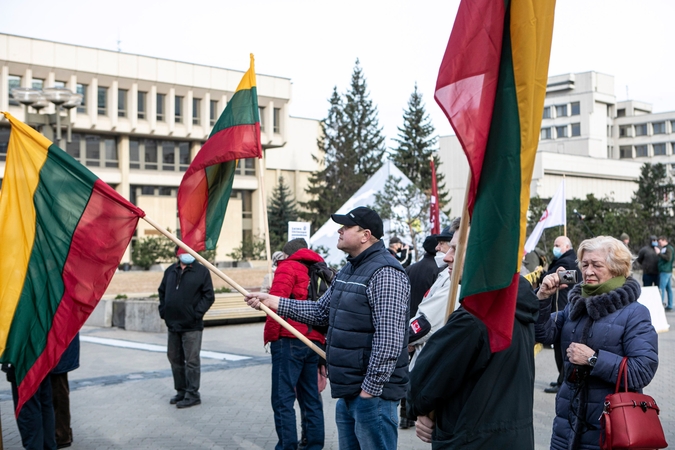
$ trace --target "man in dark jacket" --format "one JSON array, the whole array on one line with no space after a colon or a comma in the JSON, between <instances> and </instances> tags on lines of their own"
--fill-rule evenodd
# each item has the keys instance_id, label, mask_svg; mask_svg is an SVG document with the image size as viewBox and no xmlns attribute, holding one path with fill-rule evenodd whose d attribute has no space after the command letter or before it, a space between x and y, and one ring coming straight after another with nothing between
<instances>
[{"instance_id":1,"label":"man in dark jacket","mask_svg":"<svg viewBox=\"0 0 675 450\"><path fill-rule=\"evenodd\" d=\"M200 379L200 355L203 327L203 317L215 300L210 272L205 267L195 261L193 255L182 253L178 255L179 261L167 268L158 290L159 296L159 313L161 318L165 320L168 330L167 356L170 362L177 394L171 398L170 403L181 409L201 404L199 391Z\"/></svg>"},{"instance_id":2,"label":"man in dark jacket","mask_svg":"<svg viewBox=\"0 0 675 450\"><path fill-rule=\"evenodd\" d=\"M640 249L636 261L641 266L643 273L642 278L643 286L659 286L659 268L658 268L660 248L656 235L652 235L650 238L649 243Z\"/></svg>"},{"instance_id":3,"label":"man in dark jacket","mask_svg":"<svg viewBox=\"0 0 675 450\"><path fill-rule=\"evenodd\" d=\"M405 268L409 267L412 261L412 254L407 243L406 245L401 239L395 236L390 239L389 244L388 250L401 264Z\"/></svg>"},{"instance_id":4,"label":"man in dark jacket","mask_svg":"<svg viewBox=\"0 0 675 450\"><path fill-rule=\"evenodd\" d=\"M673 263L675 259L675 248L668 243L667 236L660 236L658 241L661 248L660 249L658 265L659 273L659 287L665 307L666 312L672 311L673 305L673 295L671 283L673 272Z\"/></svg>"},{"instance_id":5,"label":"man in dark jacket","mask_svg":"<svg viewBox=\"0 0 675 450\"><path fill-rule=\"evenodd\" d=\"M416 316L418 307L425 295L436 280L438 274L442 269L438 267L435 260L437 241L434 236L428 236L423 243L425 254L421 260L407 267L406 272L410 280L411 291L410 294L410 317Z\"/></svg>"},{"instance_id":6,"label":"man in dark jacket","mask_svg":"<svg viewBox=\"0 0 675 450\"><path fill-rule=\"evenodd\" d=\"M511 346L502 352L491 353L487 329L483 322L461 307L452 314L446 325L435 333L426 344L411 372L407 403L409 417L417 419L417 434L424 442L432 442L433 449L534 449L533 411L534 383L534 326L538 313L538 302L529 282L520 277ZM457 232L445 257L449 270L453 270L457 238ZM435 410L435 423L428 415Z\"/></svg>"},{"instance_id":7,"label":"man in dark jacket","mask_svg":"<svg viewBox=\"0 0 675 450\"><path fill-rule=\"evenodd\" d=\"M554 257L548 269L544 274L542 278L552 273L556 273L561 268L568 270L575 270L577 280L581 280L581 275L576 260L576 256L570 239L565 236L558 236L554 242L554 246L552 251ZM563 381L564 375L563 357L559 342L553 344L554 356L559 375L556 381L550 383L550 387L543 389L547 393L557 393ZM557 308L553 302L551 306L551 311L563 311L568 302L568 295L569 291L572 286L558 291L557 304Z\"/></svg>"},{"instance_id":8,"label":"man in dark jacket","mask_svg":"<svg viewBox=\"0 0 675 450\"><path fill-rule=\"evenodd\" d=\"M275 426L278 438L275 450L297 450L298 442L294 404L296 397L301 411L303 435L303 450L321 450L324 446L324 424L323 407L319 391L317 372L319 361L318 355L268 315L264 329L264 343L269 343L272 356L272 385L271 396ZM297 238L286 243L281 251L288 256L279 262L269 293L276 296L304 300L308 299L309 265L325 261L320 255L308 248L305 239ZM292 326L321 347L325 344L325 336L320 330L285 317ZM325 375L325 366L322 366L322 375Z\"/></svg>"},{"instance_id":9,"label":"man in dark jacket","mask_svg":"<svg viewBox=\"0 0 675 450\"><path fill-rule=\"evenodd\" d=\"M250 307L259 308L261 302L282 316L313 325L328 325L326 357L332 397L337 398L336 419L340 448L397 449L397 409L400 398L404 398L408 377L407 327L408 323L409 280L398 261L388 252L381 240L384 233L382 220L376 212L366 207L357 207L345 215L333 214L331 219L340 225L337 247L348 254L347 263L338 273L328 290L317 302L299 301L258 293L250 293L245 298Z\"/></svg>"}]
</instances>

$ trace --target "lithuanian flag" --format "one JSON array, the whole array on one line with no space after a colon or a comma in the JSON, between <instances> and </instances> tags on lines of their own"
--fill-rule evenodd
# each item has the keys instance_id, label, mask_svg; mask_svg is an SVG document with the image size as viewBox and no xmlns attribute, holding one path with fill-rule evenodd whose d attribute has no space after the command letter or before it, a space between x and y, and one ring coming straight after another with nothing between
<instances>
[{"instance_id":1,"label":"lithuanian flag","mask_svg":"<svg viewBox=\"0 0 675 450\"><path fill-rule=\"evenodd\" d=\"M438 76L435 98L449 119L468 159L472 178L468 198L468 212L471 218L471 226L462 281L463 307L487 324L492 352L507 348L511 341L519 272L525 240L526 218L529 205L531 179L539 137L547 80L552 34L555 0L462 0Z\"/></svg>"},{"instance_id":2,"label":"lithuanian flag","mask_svg":"<svg viewBox=\"0 0 675 450\"><path fill-rule=\"evenodd\" d=\"M232 188L236 166L239 159L245 158L262 157L262 150L260 138L260 125L254 64L254 58L251 53L249 69L244 75L231 99L215 125L207 141L200 150L183 177L178 193L178 208L182 240L195 251L214 250L221 230Z\"/></svg>"},{"instance_id":3,"label":"lithuanian flag","mask_svg":"<svg viewBox=\"0 0 675 450\"><path fill-rule=\"evenodd\" d=\"M0 360L15 367L19 398L16 411L17 416L22 406L36 391L40 383L57 363L104 293L130 241L138 220L145 213L127 201L78 162L43 136L5 112L11 126L11 130L0 200L0 239L5 257L0 259Z\"/></svg>"}]
</instances>

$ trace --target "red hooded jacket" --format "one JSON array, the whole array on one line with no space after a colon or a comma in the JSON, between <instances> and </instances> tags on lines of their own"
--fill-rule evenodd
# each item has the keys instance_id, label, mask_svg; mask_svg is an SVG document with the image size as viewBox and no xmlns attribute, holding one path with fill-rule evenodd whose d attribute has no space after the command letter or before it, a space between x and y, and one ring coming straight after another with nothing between
<instances>
[{"instance_id":1,"label":"red hooded jacket","mask_svg":"<svg viewBox=\"0 0 675 450\"><path fill-rule=\"evenodd\" d=\"M269 293L276 296L301 300L306 300L308 295L309 277L308 265L324 261L320 255L309 249L300 249L284 260L279 261ZM281 337L295 338L296 337L268 316L266 320L264 331L264 343L276 341ZM308 334L309 326L290 319L283 318L309 339L325 345L325 336L313 328Z\"/></svg>"}]
</instances>

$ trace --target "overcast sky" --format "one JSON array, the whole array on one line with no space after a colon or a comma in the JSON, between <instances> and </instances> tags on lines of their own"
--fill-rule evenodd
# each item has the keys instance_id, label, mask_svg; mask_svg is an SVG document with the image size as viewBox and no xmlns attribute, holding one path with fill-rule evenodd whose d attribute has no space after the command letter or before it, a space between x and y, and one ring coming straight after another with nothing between
<instances>
[{"instance_id":1,"label":"overcast sky","mask_svg":"<svg viewBox=\"0 0 675 450\"><path fill-rule=\"evenodd\" d=\"M380 122L391 146L411 92L417 82L438 135L452 134L452 129L433 99L436 76L460 1L345 0L329 2L314 0L181 1L119 0L112 2L75 0L14 2L0 0L0 32L107 49L151 56L241 70L248 69L248 53L255 53L257 73L290 78L294 84L290 115L320 119L325 116L333 86L343 93L348 87L355 60L360 59L372 98L379 111ZM558 0L549 75L592 70L615 75L615 91L618 100L635 99L652 103L655 112L675 110L674 69L672 23L675 13L675 0Z\"/></svg>"}]
</instances>

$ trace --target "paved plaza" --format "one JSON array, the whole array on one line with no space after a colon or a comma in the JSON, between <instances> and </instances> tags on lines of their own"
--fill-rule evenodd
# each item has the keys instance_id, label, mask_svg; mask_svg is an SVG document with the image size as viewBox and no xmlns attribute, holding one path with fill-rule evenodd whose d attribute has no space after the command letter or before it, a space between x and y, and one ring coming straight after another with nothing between
<instances>
[{"instance_id":1,"label":"paved plaza","mask_svg":"<svg viewBox=\"0 0 675 450\"><path fill-rule=\"evenodd\" d=\"M78 450L129 449L273 449L276 442L270 398L271 359L262 346L263 322L209 327L204 331L203 350L210 352L202 359L201 406L180 410L168 403L173 393L170 366L163 351L166 334L133 332L115 328L84 327L81 333L81 368L70 373L72 422L74 441L72 448ZM662 408L661 419L669 442L675 443L675 394L671 382L675 376L675 332L659 334L660 366L656 376L646 392L654 396ZM535 415L535 436L537 449L547 449L556 396L542 392L557 375L552 350L543 350L536 356ZM0 383L0 406L4 449L21 449L20 439L13 415L9 383ZM334 419L334 403L328 388L323 394L326 425L326 449L337 449L337 435ZM414 429L399 431L399 449L429 449L430 445L424 444L415 437Z\"/></svg>"}]
</instances>

